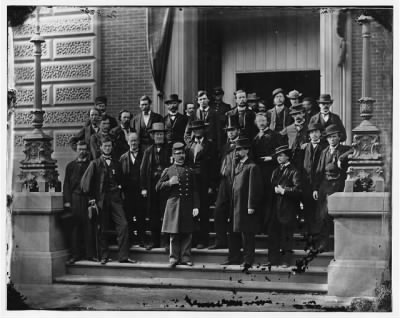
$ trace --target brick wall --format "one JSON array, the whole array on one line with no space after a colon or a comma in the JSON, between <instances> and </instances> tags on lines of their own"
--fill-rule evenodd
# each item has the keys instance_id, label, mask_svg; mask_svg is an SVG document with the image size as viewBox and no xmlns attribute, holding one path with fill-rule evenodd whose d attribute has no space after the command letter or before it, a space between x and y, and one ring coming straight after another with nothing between
<instances>
[{"instance_id":1,"label":"brick wall","mask_svg":"<svg viewBox=\"0 0 400 318\"><path fill-rule=\"evenodd\" d=\"M388 31L376 22L372 22L371 25L370 58L371 64L371 85L372 97L375 99L373 116L371 122L381 130L381 142L384 148L384 155L386 159L385 166L385 171L387 184L389 184L391 179L391 165L392 125L393 103L392 99L393 89L393 34ZM361 97L362 63L362 47L361 26L354 22L353 23L352 32L352 125L354 129L362 120L360 116L358 99ZM357 18L357 16L353 14L353 21Z\"/></svg>"},{"instance_id":2,"label":"brick wall","mask_svg":"<svg viewBox=\"0 0 400 318\"><path fill-rule=\"evenodd\" d=\"M139 97L145 94L151 96L153 92L152 83L152 77L148 59L146 39L146 8L118 7L119 8L111 8L116 11L116 18L112 19L105 16L101 18L100 29L101 61L100 65L101 73L99 94L108 96L109 112L116 116L121 109L127 109L135 113L139 112L138 103Z\"/></svg>"}]
</instances>

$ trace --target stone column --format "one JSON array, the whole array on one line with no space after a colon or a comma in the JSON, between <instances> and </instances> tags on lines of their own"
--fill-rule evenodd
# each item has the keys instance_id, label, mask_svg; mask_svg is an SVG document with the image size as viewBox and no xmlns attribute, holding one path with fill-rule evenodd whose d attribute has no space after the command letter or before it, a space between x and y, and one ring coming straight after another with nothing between
<instances>
[{"instance_id":1,"label":"stone column","mask_svg":"<svg viewBox=\"0 0 400 318\"><path fill-rule=\"evenodd\" d=\"M11 263L11 278L14 283L51 283L54 277L65 273L65 262L68 254L64 242L59 220L59 216L63 209L63 196L61 192L61 186L56 168L56 160L51 159L52 149L51 138L42 131L43 122L41 72L41 45L45 40L40 36L39 19L40 6L36 12L36 32L30 41L35 45L34 53L35 63L34 102L33 119L32 123L33 131L24 137L24 147L25 159L21 161L21 170L17 190L15 194L12 214L13 252Z\"/></svg>"}]
</instances>

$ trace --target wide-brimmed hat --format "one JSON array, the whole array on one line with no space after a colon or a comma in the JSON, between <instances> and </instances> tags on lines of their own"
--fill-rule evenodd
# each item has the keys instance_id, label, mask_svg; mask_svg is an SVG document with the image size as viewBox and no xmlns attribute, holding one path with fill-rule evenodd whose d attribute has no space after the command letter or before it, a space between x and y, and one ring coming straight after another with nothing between
<instances>
[{"instance_id":1,"label":"wide-brimmed hat","mask_svg":"<svg viewBox=\"0 0 400 318\"><path fill-rule=\"evenodd\" d=\"M235 141L235 145L236 149L247 148L245 149L251 148L251 144L250 140L246 137L242 136L238 136L240 137Z\"/></svg>"},{"instance_id":2,"label":"wide-brimmed hat","mask_svg":"<svg viewBox=\"0 0 400 318\"><path fill-rule=\"evenodd\" d=\"M276 148L275 151L274 156L278 156L281 153L286 153L289 157L291 154L291 150L288 145L283 145L281 146Z\"/></svg>"},{"instance_id":3,"label":"wide-brimmed hat","mask_svg":"<svg viewBox=\"0 0 400 318\"><path fill-rule=\"evenodd\" d=\"M105 96L99 96L95 98L95 104L102 103L107 104L107 97Z\"/></svg>"},{"instance_id":4,"label":"wide-brimmed hat","mask_svg":"<svg viewBox=\"0 0 400 318\"><path fill-rule=\"evenodd\" d=\"M247 96L247 101L250 102L256 102L260 100L260 96L259 98L256 93L249 93Z\"/></svg>"},{"instance_id":5,"label":"wide-brimmed hat","mask_svg":"<svg viewBox=\"0 0 400 318\"><path fill-rule=\"evenodd\" d=\"M302 103L300 103L292 105L289 109L290 110L289 115L293 115L305 111L305 110Z\"/></svg>"},{"instance_id":6,"label":"wide-brimmed hat","mask_svg":"<svg viewBox=\"0 0 400 318\"><path fill-rule=\"evenodd\" d=\"M163 103L167 104L172 102L176 102L181 103L182 101L183 100L179 99L178 94L172 94L168 97L170 98L164 101L166 102Z\"/></svg>"},{"instance_id":7,"label":"wide-brimmed hat","mask_svg":"<svg viewBox=\"0 0 400 318\"><path fill-rule=\"evenodd\" d=\"M227 119L227 125L223 128L226 130L239 129L240 127L239 121L237 116L228 116Z\"/></svg>"},{"instance_id":8,"label":"wide-brimmed hat","mask_svg":"<svg viewBox=\"0 0 400 318\"><path fill-rule=\"evenodd\" d=\"M325 132L324 133L325 137L329 136L335 133L339 133L340 134L341 132L337 125L333 124L325 128Z\"/></svg>"},{"instance_id":9,"label":"wide-brimmed hat","mask_svg":"<svg viewBox=\"0 0 400 318\"><path fill-rule=\"evenodd\" d=\"M195 120L191 121L191 122L189 126L189 130L193 130L197 129L206 128L208 125L208 123L206 123L202 120Z\"/></svg>"},{"instance_id":10,"label":"wide-brimmed hat","mask_svg":"<svg viewBox=\"0 0 400 318\"><path fill-rule=\"evenodd\" d=\"M310 131L318 130L322 132L323 130L323 126L322 128L321 124L317 123L310 123L307 128L307 132L312 132Z\"/></svg>"},{"instance_id":11,"label":"wide-brimmed hat","mask_svg":"<svg viewBox=\"0 0 400 318\"><path fill-rule=\"evenodd\" d=\"M321 94L319 100L318 98L317 103L328 104L332 103L335 100L331 99L331 95L329 94Z\"/></svg>"},{"instance_id":12,"label":"wide-brimmed hat","mask_svg":"<svg viewBox=\"0 0 400 318\"><path fill-rule=\"evenodd\" d=\"M179 150L181 150L185 148L185 144L181 142L175 142L172 147L172 152Z\"/></svg>"},{"instance_id":13,"label":"wide-brimmed hat","mask_svg":"<svg viewBox=\"0 0 400 318\"><path fill-rule=\"evenodd\" d=\"M165 123L158 122L157 123L153 123L151 129L149 129L149 132L154 132L161 131L165 132L166 130L164 124Z\"/></svg>"},{"instance_id":14,"label":"wide-brimmed hat","mask_svg":"<svg viewBox=\"0 0 400 318\"><path fill-rule=\"evenodd\" d=\"M279 93L280 93L284 94L284 90L282 88L278 88L274 90L273 89L272 96L272 97L276 97L274 96L278 94Z\"/></svg>"},{"instance_id":15,"label":"wide-brimmed hat","mask_svg":"<svg viewBox=\"0 0 400 318\"><path fill-rule=\"evenodd\" d=\"M289 92L288 95L285 96L288 97L290 99L297 99L301 97L302 95L302 93L300 93L296 90L293 90Z\"/></svg>"},{"instance_id":16,"label":"wide-brimmed hat","mask_svg":"<svg viewBox=\"0 0 400 318\"><path fill-rule=\"evenodd\" d=\"M213 88L213 91L214 95L223 95L224 93L224 89L223 91L222 87L218 86L218 87Z\"/></svg>"}]
</instances>

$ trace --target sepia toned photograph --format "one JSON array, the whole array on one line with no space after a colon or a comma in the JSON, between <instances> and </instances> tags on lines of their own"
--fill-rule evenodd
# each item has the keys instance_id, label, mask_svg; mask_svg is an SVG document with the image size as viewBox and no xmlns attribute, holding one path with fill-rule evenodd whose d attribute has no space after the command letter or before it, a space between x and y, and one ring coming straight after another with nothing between
<instances>
[{"instance_id":1,"label":"sepia toned photograph","mask_svg":"<svg viewBox=\"0 0 400 318\"><path fill-rule=\"evenodd\" d=\"M2 46L7 93L5 183L7 206L4 215L5 256L4 313L37 314L36 310L56 316L60 311L78 315L107 311L158 312L153 315L169 312L265 312L317 313L335 312L341 316L356 312L394 313L398 305L393 292L393 277L398 275L398 249L393 253L395 227L392 217L393 203L396 199L394 155L394 104L398 99L394 55L398 28L395 3L346 6L270 4L192 5L151 6L104 3L97 6L81 4L17 5L9 2L2 6L7 12L7 45Z\"/></svg>"}]
</instances>

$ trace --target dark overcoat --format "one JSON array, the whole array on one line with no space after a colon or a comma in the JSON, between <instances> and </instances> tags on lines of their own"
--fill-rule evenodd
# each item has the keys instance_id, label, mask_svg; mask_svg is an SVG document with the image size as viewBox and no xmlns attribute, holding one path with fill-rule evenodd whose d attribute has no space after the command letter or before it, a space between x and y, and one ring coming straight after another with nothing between
<instances>
[{"instance_id":1,"label":"dark overcoat","mask_svg":"<svg viewBox=\"0 0 400 318\"><path fill-rule=\"evenodd\" d=\"M269 117L270 123L270 129L275 131L276 125L277 115L278 117L277 112L275 106L267 111L267 116ZM285 106L283 110L283 128L287 127L288 126L292 123L293 123L293 119L291 115L289 114L290 112L289 108Z\"/></svg>"},{"instance_id":2,"label":"dark overcoat","mask_svg":"<svg viewBox=\"0 0 400 318\"><path fill-rule=\"evenodd\" d=\"M339 128L340 132L340 141L343 142L345 141L347 137L346 130L344 126L342 121L338 115L330 112L329 114L329 118L327 122L324 121L323 117L320 112L316 114L310 118L309 124L315 124L317 123L321 125L324 129L330 125L335 125Z\"/></svg>"},{"instance_id":3,"label":"dark overcoat","mask_svg":"<svg viewBox=\"0 0 400 318\"><path fill-rule=\"evenodd\" d=\"M260 171L257 165L253 163L250 159L247 159L240 168L235 167L234 178L232 188L232 216L231 218L234 232L258 233L259 229L259 219L257 216L257 209L258 209L261 196L261 186L262 180ZM248 209L254 209L256 213L248 214Z\"/></svg>"},{"instance_id":4,"label":"dark overcoat","mask_svg":"<svg viewBox=\"0 0 400 318\"><path fill-rule=\"evenodd\" d=\"M194 231L193 210L195 208L199 209L199 198L196 186L195 177L192 169L185 165L181 166L174 164L164 170L161 177L156 186L157 191L164 191L167 198L162 227L162 232L167 233L190 233ZM170 185L168 181L172 176L177 176L180 184Z\"/></svg>"},{"instance_id":5,"label":"dark overcoat","mask_svg":"<svg viewBox=\"0 0 400 318\"><path fill-rule=\"evenodd\" d=\"M206 124L207 122L208 126L206 129L206 137L214 142L217 147L222 146L221 142L222 140L220 123L219 119L219 115L213 108L209 107L206 115L203 115L203 113L201 109L201 107L200 107L196 109L195 114L195 120L203 120Z\"/></svg>"},{"instance_id":6,"label":"dark overcoat","mask_svg":"<svg viewBox=\"0 0 400 318\"><path fill-rule=\"evenodd\" d=\"M176 120L172 120L170 114L166 115L164 118L164 123L166 131L166 139L168 143L168 144L172 144L176 142L184 142L184 136L188 121L188 117L180 113L177 113L175 119Z\"/></svg>"},{"instance_id":7,"label":"dark overcoat","mask_svg":"<svg viewBox=\"0 0 400 318\"><path fill-rule=\"evenodd\" d=\"M258 129L256 125L255 124L255 112L252 110L246 107L245 113L244 116L244 122L243 127L240 127L241 131L248 139L252 140L256 135L258 131ZM228 117L235 117L236 122L240 123L239 122L239 115L238 108L236 107L226 113L226 120L227 120ZM226 125L228 124L227 121L226 121Z\"/></svg>"},{"instance_id":8,"label":"dark overcoat","mask_svg":"<svg viewBox=\"0 0 400 318\"><path fill-rule=\"evenodd\" d=\"M121 184L124 191L129 191L135 189L140 189L140 166L142 162L143 157L143 153L139 150L135 160L135 165L139 166L137 174L132 174L130 170L131 168L131 164L130 151L125 152L120 158L120 160L122 176ZM130 192L126 193L125 192L125 196L130 194L128 193Z\"/></svg>"},{"instance_id":9,"label":"dark overcoat","mask_svg":"<svg viewBox=\"0 0 400 318\"><path fill-rule=\"evenodd\" d=\"M271 181L273 194L272 203L272 213L276 213L277 218L280 223L285 224L293 224L296 219L296 215L298 214L300 198L301 194L301 176L299 171L291 164L289 164L281 170L280 166L274 170L272 174ZM276 194L274 188L279 185L281 185L285 191L283 195L279 194Z\"/></svg>"},{"instance_id":10,"label":"dark overcoat","mask_svg":"<svg viewBox=\"0 0 400 318\"><path fill-rule=\"evenodd\" d=\"M307 185L311 187L313 184L315 180L316 172L319 160L320 157L323 150L327 145L325 142L321 141L320 142L314 149L312 143L308 143L304 151L303 174L303 178L304 182L303 186Z\"/></svg>"},{"instance_id":11,"label":"dark overcoat","mask_svg":"<svg viewBox=\"0 0 400 318\"><path fill-rule=\"evenodd\" d=\"M119 159L123 154L129 150L129 146L124 132L121 126L117 126L110 131L110 135L114 136L113 137L114 143L113 150L115 157L115 158ZM129 133L134 132L133 128L129 127L129 129L128 127Z\"/></svg>"},{"instance_id":12,"label":"dark overcoat","mask_svg":"<svg viewBox=\"0 0 400 318\"><path fill-rule=\"evenodd\" d=\"M303 168L304 154L304 149L300 149L303 145L308 143L309 139L308 130L307 132L307 127L304 122L301 129L299 130L296 129L296 125L293 123L282 130L281 133L282 135L286 135L287 137L289 147L292 151L291 162L295 167L297 169L301 172Z\"/></svg>"}]
</instances>

